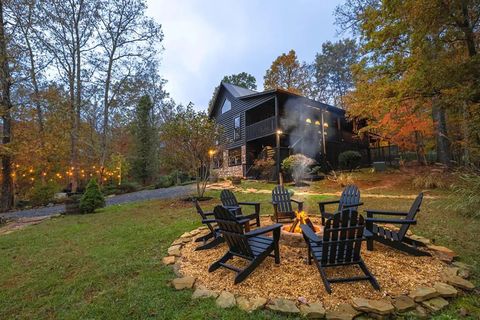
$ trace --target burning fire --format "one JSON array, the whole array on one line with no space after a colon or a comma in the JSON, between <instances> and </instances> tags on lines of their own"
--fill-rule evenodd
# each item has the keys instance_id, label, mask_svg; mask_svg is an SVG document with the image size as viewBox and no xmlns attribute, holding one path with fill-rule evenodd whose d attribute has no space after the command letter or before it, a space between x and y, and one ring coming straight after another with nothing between
<instances>
[{"instance_id":1,"label":"burning fire","mask_svg":"<svg viewBox=\"0 0 480 320\"><path fill-rule=\"evenodd\" d=\"M306 224L312 227L313 225L310 219L305 211L295 211L296 216L293 222L289 228L288 229L289 232L296 233L302 233L301 227L299 227L303 224Z\"/></svg>"}]
</instances>

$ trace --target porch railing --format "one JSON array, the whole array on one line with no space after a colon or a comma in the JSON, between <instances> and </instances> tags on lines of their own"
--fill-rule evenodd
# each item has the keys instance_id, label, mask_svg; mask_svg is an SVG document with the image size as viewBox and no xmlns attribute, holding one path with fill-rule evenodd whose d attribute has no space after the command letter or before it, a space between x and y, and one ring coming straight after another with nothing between
<instances>
[{"instance_id":1,"label":"porch railing","mask_svg":"<svg viewBox=\"0 0 480 320\"><path fill-rule=\"evenodd\" d=\"M246 140L250 140L258 138L272 134L275 132L276 124L276 117L274 116L260 121L248 126L246 126Z\"/></svg>"}]
</instances>

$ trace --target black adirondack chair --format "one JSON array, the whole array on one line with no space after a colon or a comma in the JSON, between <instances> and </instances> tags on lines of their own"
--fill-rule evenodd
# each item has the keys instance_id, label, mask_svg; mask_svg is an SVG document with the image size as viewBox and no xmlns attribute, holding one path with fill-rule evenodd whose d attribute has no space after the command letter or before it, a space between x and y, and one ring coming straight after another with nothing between
<instances>
[{"instance_id":1,"label":"black adirondack chair","mask_svg":"<svg viewBox=\"0 0 480 320\"><path fill-rule=\"evenodd\" d=\"M194 200L194 204L196 208L197 212L200 216L203 224L207 226L210 232L206 235L197 238L194 242L202 242L203 244L197 247L195 250L203 250L212 248L224 242L224 240L217 226L216 225L213 212L204 212L201 208L197 200Z\"/></svg>"},{"instance_id":2,"label":"black adirondack chair","mask_svg":"<svg viewBox=\"0 0 480 320\"><path fill-rule=\"evenodd\" d=\"M373 241L377 241L401 251L408 253L415 256L430 256L430 253L418 249L418 247L425 247L425 244L410 238L406 235L410 225L415 225L417 222L415 218L420 209L423 198L423 193L420 193L414 201L408 212L389 211L379 210L366 210L367 216L366 223L367 250L373 250ZM391 224L399 224L400 226L399 231L389 230L377 224L378 223ZM397 219L391 218L375 218L374 215L399 216L404 218Z\"/></svg>"},{"instance_id":3,"label":"black adirondack chair","mask_svg":"<svg viewBox=\"0 0 480 320\"><path fill-rule=\"evenodd\" d=\"M339 200L328 201L324 201L318 202L319 207L321 215L322 225L326 225L325 224L326 219L331 218L334 213L330 213L326 212L326 205L333 204L338 204L338 208L337 208L336 212L340 212L344 209L350 208L353 210L358 211L358 206L364 204L360 200L360 191L356 185L347 185L344 189Z\"/></svg>"},{"instance_id":4,"label":"black adirondack chair","mask_svg":"<svg viewBox=\"0 0 480 320\"><path fill-rule=\"evenodd\" d=\"M256 202L238 202L234 194L228 189L224 189L221 191L220 198L223 206L231 210L236 210L236 212L244 217L256 221L251 225L255 225L260 228L260 203ZM250 214L243 214L241 206L254 206L254 213Z\"/></svg>"},{"instance_id":5,"label":"black adirondack chair","mask_svg":"<svg viewBox=\"0 0 480 320\"><path fill-rule=\"evenodd\" d=\"M233 212L221 206L214 207L214 216L221 232L229 248L226 254L221 258L210 266L209 272L212 272L222 267L235 271L237 274L234 281L235 284L242 282L266 257L271 256L275 258L275 263L280 264L279 241L281 224L276 224L258 229L245 233L241 221L237 220ZM248 266L242 269L226 263L234 257L238 257L249 261ZM263 235L273 231L273 238Z\"/></svg>"},{"instance_id":6,"label":"black adirondack chair","mask_svg":"<svg viewBox=\"0 0 480 320\"><path fill-rule=\"evenodd\" d=\"M368 280L376 290L380 289L375 277L371 274L360 255L362 241L366 239L363 237L364 225L364 218L355 211L349 209L345 209L335 214L329 219L327 219L324 229L323 239L319 238L307 224L301 225L303 235L308 247L308 264L311 264L312 257L319 271L326 290L329 294L332 292L331 283L346 282ZM329 267L347 266L350 265L358 265L365 275L345 278L328 278L326 274L325 269Z\"/></svg>"},{"instance_id":7,"label":"black adirondack chair","mask_svg":"<svg viewBox=\"0 0 480 320\"><path fill-rule=\"evenodd\" d=\"M282 219L287 219L291 220L295 217L295 213L292 207L292 202L296 203L298 207L298 211L303 211L303 202L291 199L290 195L287 189L285 189L283 185L277 185L272 191L272 202L274 210L274 218L277 223Z\"/></svg>"}]
</instances>

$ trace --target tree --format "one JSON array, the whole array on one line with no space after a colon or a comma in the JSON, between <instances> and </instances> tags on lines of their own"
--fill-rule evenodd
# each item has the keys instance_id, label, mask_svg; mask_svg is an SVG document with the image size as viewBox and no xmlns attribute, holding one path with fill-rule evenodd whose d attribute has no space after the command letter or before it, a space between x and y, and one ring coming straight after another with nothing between
<instances>
[{"instance_id":1,"label":"tree","mask_svg":"<svg viewBox=\"0 0 480 320\"><path fill-rule=\"evenodd\" d=\"M273 89L280 88L299 95L311 96L311 73L307 64L299 62L294 50L290 50L288 54L284 53L275 59L270 68L266 72L264 79L264 89Z\"/></svg>"},{"instance_id":2,"label":"tree","mask_svg":"<svg viewBox=\"0 0 480 320\"><path fill-rule=\"evenodd\" d=\"M134 151L132 165L132 172L135 178L145 185L151 182L154 177L157 166L156 142L158 139L157 131L152 118L153 105L149 96L144 96L139 100L134 120L132 124L132 132L134 139Z\"/></svg>"},{"instance_id":3,"label":"tree","mask_svg":"<svg viewBox=\"0 0 480 320\"><path fill-rule=\"evenodd\" d=\"M402 115L407 117L397 122L402 122L407 126L411 126L411 122L405 120L412 115L419 115L421 122L424 114L430 114L434 128L437 151L437 160L451 166L452 148L464 148L463 155L457 154L456 159L468 159L470 151L478 149L479 141L477 131L472 131L479 126L480 117L477 111L480 100L478 45L478 38L472 38L471 34L478 30L480 21L479 0L440 1L414 0L385 2L369 0L350 0L336 11L342 15L337 16L344 30L353 26L354 32L360 36L362 48L365 54L356 68L355 76L356 90L349 97L349 112L354 115L369 115L371 123L377 124L387 115ZM417 136L417 130L410 130ZM476 142L470 138L477 136Z\"/></svg>"},{"instance_id":4,"label":"tree","mask_svg":"<svg viewBox=\"0 0 480 320\"><path fill-rule=\"evenodd\" d=\"M313 65L315 80L313 85L317 99L334 105L343 108L345 107L344 99L346 95L354 86L351 68L354 64L358 62L359 56L357 47L355 41L350 39L345 39L334 43L328 41L322 44L322 51L316 54L315 61Z\"/></svg>"},{"instance_id":5,"label":"tree","mask_svg":"<svg viewBox=\"0 0 480 320\"><path fill-rule=\"evenodd\" d=\"M145 17L146 4L145 0L102 1L98 17L99 23L96 27L101 55L94 60L97 67L103 91L103 117L100 148L101 152L100 162L102 167L104 166L108 155L107 135L109 130L109 120L116 96L119 92L127 79L134 76L135 69L141 68L145 61L155 58L158 53L156 48L163 38L161 27L151 18Z\"/></svg>"},{"instance_id":6,"label":"tree","mask_svg":"<svg viewBox=\"0 0 480 320\"><path fill-rule=\"evenodd\" d=\"M84 66L86 55L94 49L95 45L91 42L95 29L95 24L98 20L98 9L100 2L92 0L41 0L38 5L41 9L40 28L42 32L39 36L48 53L53 57L58 71L58 75L68 89L70 106L69 113L71 120L70 142L71 140L70 164L74 169L71 178L71 190L76 192L79 176L78 168L79 160L79 141L82 109L85 107L82 94L84 77L89 73Z\"/></svg>"},{"instance_id":7,"label":"tree","mask_svg":"<svg viewBox=\"0 0 480 320\"><path fill-rule=\"evenodd\" d=\"M181 170L196 178L197 197L203 197L208 179L212 150L219 149L215 142L219 140L221 130L214 120L210 119L206 113L202 112L196 112L190 103L186 108L179 107L178 111L171 119L162 125L160 137L165 151L162 155L163 160L173 169Z\"/></svg>"},{"instance_id":8,"label":"tree","mask_svg":"<svg viewBox=\"0 0 480 320\"><path fill-rule=\"evenodd\" d=\"M79 208L82 213L93 213L97 208L101 208L105 206L105 200L103 195L98 184L95 179L91 179L87 185L85 192L82 196L79 203Z\"/></svg>"},{"instance_id":9,"label":"tree","mask_svg":"<svg viewBox=\"0 0 480 320\"><path fill-rule=\"evenodd\" d=\"M12 208L14 200L12 172L12 152L11 148L12 136L12 120L11 115L12 103L10 94L11 88L11 81L9 62L9 54L7 50L7 36L5 31L4 10L4 2L0 0L0 84L1 88L0 107L0 113L3 123L2 140L2 144L0 147L0 154L2 162L2 174L1 199L0 210L2 211L6 211Z\"/></svg>"},{"instance_id":10,"label":"tree","mask_svg":"<svg viewBox=\"0 0 480 320\"><path fill-rule=\"evenodd\" d=\"M250 74L245 72L242 72L237 74L233 74L229 76L224 76L224 77L221 82L225 82L252 90L256 90L257 89L256 80L254 76Z\"/></svg>"}]
</instances>

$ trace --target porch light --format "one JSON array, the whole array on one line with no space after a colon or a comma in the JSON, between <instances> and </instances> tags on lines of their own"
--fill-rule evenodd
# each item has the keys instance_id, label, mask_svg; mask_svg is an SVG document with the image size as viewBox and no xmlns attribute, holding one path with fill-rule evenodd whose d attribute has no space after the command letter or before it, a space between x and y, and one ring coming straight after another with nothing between
<instances>
[{"instance_id":1,"label":"porch light","mask_svg":"<svg viewBox=\"0 0 480 320\"><path fill-rule=\"evenodd\" d=\"M305 122L310 124L311 123L311 119L309 118L308 118L304 121L307 121Z\"/></svg>"},{"instance_id":2,"label":"porch light","mask_svg":"<svg viewBox=\"0 0 480 320\"><path fill-rule=\"evenodd\" d=\"M283 134L282 129L281 131L280 129L276 131L276 134L279 135Z\"/></svg>"},{"instance_id":3,"label":"porch light","mask_svg":"<svg viewBox=\"0 0 480 320\"><path fill-rule=\"evenodd\" d=\"M320 125L320 121L316 120L315 123L315 125L319 126Z\"/></svg>"},{"instance_id":4,"label":"porch light","mask_svg":"<svg viewBox=\"0 0 480 320\"><path fill-rule=\"evenodd\" d=\"M329 126L328 123L325 122L323 126L326 128L330 127Z\"/></svg>"},{"instance_id":5,"label":"porch light","mask_svg":"<svg viewBox=\"0 0 480 320\"><path fill-rule=\"evenodd\" d=\"M212 149L208 151L209 155L212 156L216 153L216 151Z\"/></svg>"}]
</instances>

